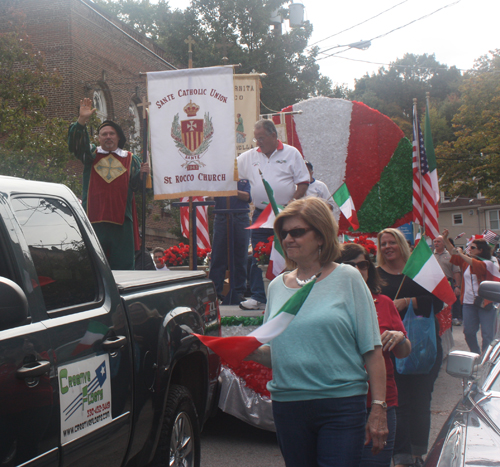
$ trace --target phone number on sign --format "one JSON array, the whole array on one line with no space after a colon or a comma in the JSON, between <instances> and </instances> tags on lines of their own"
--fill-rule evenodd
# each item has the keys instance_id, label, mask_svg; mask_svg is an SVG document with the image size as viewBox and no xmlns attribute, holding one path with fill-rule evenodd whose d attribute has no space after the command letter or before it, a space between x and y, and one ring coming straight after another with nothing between
<instances>
[{"instance_id":1,"label":"phone number on sign","mask_svg":"<svg viewBox=\"0 0 500 467\"><path fill-rule=\"evenodd\" d=\"M97 405L96 407L87 410L87 417L90 417L100 413L105 410L109 409L110 407L110 401L106 402L108 403Z\"/></svg>"}]
</instances>

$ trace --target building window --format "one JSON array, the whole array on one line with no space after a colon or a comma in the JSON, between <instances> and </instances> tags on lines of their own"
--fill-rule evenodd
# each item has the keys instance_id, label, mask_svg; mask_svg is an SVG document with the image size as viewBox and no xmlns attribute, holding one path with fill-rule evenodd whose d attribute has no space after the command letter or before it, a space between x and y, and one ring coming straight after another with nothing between
<instances>
[{"instance_id":1,"label":"building window","mask_svg":"<svg viewBox=\"0 0 500 467\"><path fill-rule=\"evenodd\" d=\"M462 213L457 213L452 215L453 217L453 225L462 225L463 223L463 217Z\"/></svg>"},{"instance_id":2,"label":"building window","mask_svg":"<svg viewBox=\"0 0 500 467\"><path fill-rule=\"evenodd\" d=\"M96 114L99 119L100 119L102 123L103 121L107 120L107 107L105 98L104 94L102 90L96 90L95 92L94 90L93 101L93 105L96 109Z\"/></svg>"},{"instance_id":3,"label":"building window","mask_svg":"<svg viewBox=\"0 0 500 467\"><path fill-rule=\"evenodd\" d=\"M440 193L441 197L441 203L448 202L452 201L451 200L451 197L445 192L441 191Z\"/></svg>"},{"instance_id":4,"label":"building window","mask_svg":"<svg viewBox=\"0 0 500 467\"><path fill-rule=\"evenodd\" d=\"M500 220L499 211L497 210L490 210L492 211L488 211L488 215L487 217L489 221L489 228L492 230L500 230Z\"/></svg>"}]
</instances>

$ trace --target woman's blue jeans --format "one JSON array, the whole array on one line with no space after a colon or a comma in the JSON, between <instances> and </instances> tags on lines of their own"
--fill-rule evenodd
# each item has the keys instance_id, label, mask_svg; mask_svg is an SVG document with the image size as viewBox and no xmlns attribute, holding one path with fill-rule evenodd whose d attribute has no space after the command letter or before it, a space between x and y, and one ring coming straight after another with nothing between
<instances>
[{"instance_id":1,"label":"woman's blue jeans","mask_svg":"<svg viewBox=\"0 0 500 467\"><path fill-rule=\"evenodd\" d=\"M278 442L287 467L359 467L364 442L366 419L366 396L354 396L343 398L317 399L313 400L286 402L273 401L273 412L277 433Z\"/></svg>"},{"instance_id":2,"label":"woman's blue jeans","mask_svg":"<svg viewBox=\"0 0 500 467\"><path fill-rule=\"evenodd\" d=\"M482 345L481 348L484 352L493 339L494 338L496 318L496 310L493 305L489 305L487 309L471 304L463 304L462 308L463 318L463 330L465 338L471 352L481 354L477 338L477 332L481 326Z\"/></svg>"}]
</instances>

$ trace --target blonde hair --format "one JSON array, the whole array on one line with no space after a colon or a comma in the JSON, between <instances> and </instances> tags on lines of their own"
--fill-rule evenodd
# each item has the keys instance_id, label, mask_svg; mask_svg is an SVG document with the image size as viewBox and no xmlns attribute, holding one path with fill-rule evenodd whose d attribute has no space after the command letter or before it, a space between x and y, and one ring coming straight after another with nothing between
<instances>
[{"instance_id":1,"label":"blonde hair","mask_svg":"<svg viewBox=\"0 0 500 467\"><path fill-rule=\"evenodd\" d=\"M399 247L400 252L405 263L406 263L411 253L410 249L406 240L406 239L400 230L392 228L386 228L378 233L377 238L377 265L382 267L385 263L385 260L382 254L381 249L381 236L384 234L391 234L394 238Z\"/></svg>"},{"instance_id":2,"label":"blonde hair","mask_svg":"<svg viewBox=\"0 0 500 467\"><path fill-rule=\"evenodd\" d=\"M326 202L319 198L313 197L308 197L293 201L276 217L274 224L274 229L282 246L284 240L281 236L282 227L285 219L293 217L298 217L310 226L323 241L321 252L319 255L319 262L322 266L337 259L340 255L340 245L337 237L338 233L338 226L330 208ZM289 259L283 247L287 268L294 270L297 266L295 262Z\"/></svg>"}]
</instances>

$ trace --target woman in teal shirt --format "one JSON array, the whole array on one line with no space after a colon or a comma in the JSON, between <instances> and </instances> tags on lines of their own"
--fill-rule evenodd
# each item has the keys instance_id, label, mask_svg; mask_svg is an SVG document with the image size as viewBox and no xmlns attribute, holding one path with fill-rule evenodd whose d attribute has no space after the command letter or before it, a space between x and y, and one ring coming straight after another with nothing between
<instances>
[{"instance_id":1,"label":"woman in teal shirt","mask_svg":"<svg viewBox=\"0 0 500 467\"><path fill-rule=\"evenodd\" d=\"M248 358L273 368L273 379L267 384L273 401L273 412L279 444L287 467L304 467L329 466L354 467L359 465L364 442L372 440L374 453L383 449L387 434L385 391L385 365L383 360L378 322L371 294L360 274L352 267L335 263L341 251L337 238L337 224L327 204L319 198L307 198L292 202L277 216L274 226L284 251L288 269L293 271L278 276L270 285L265 320L271 319L288 299L303 285L317 276L316 282L298 314L284 332L267 345L261 347ZM369 379L372 392L372 411L366 424L366 398Z\"/></svg>"}]
</instances>

